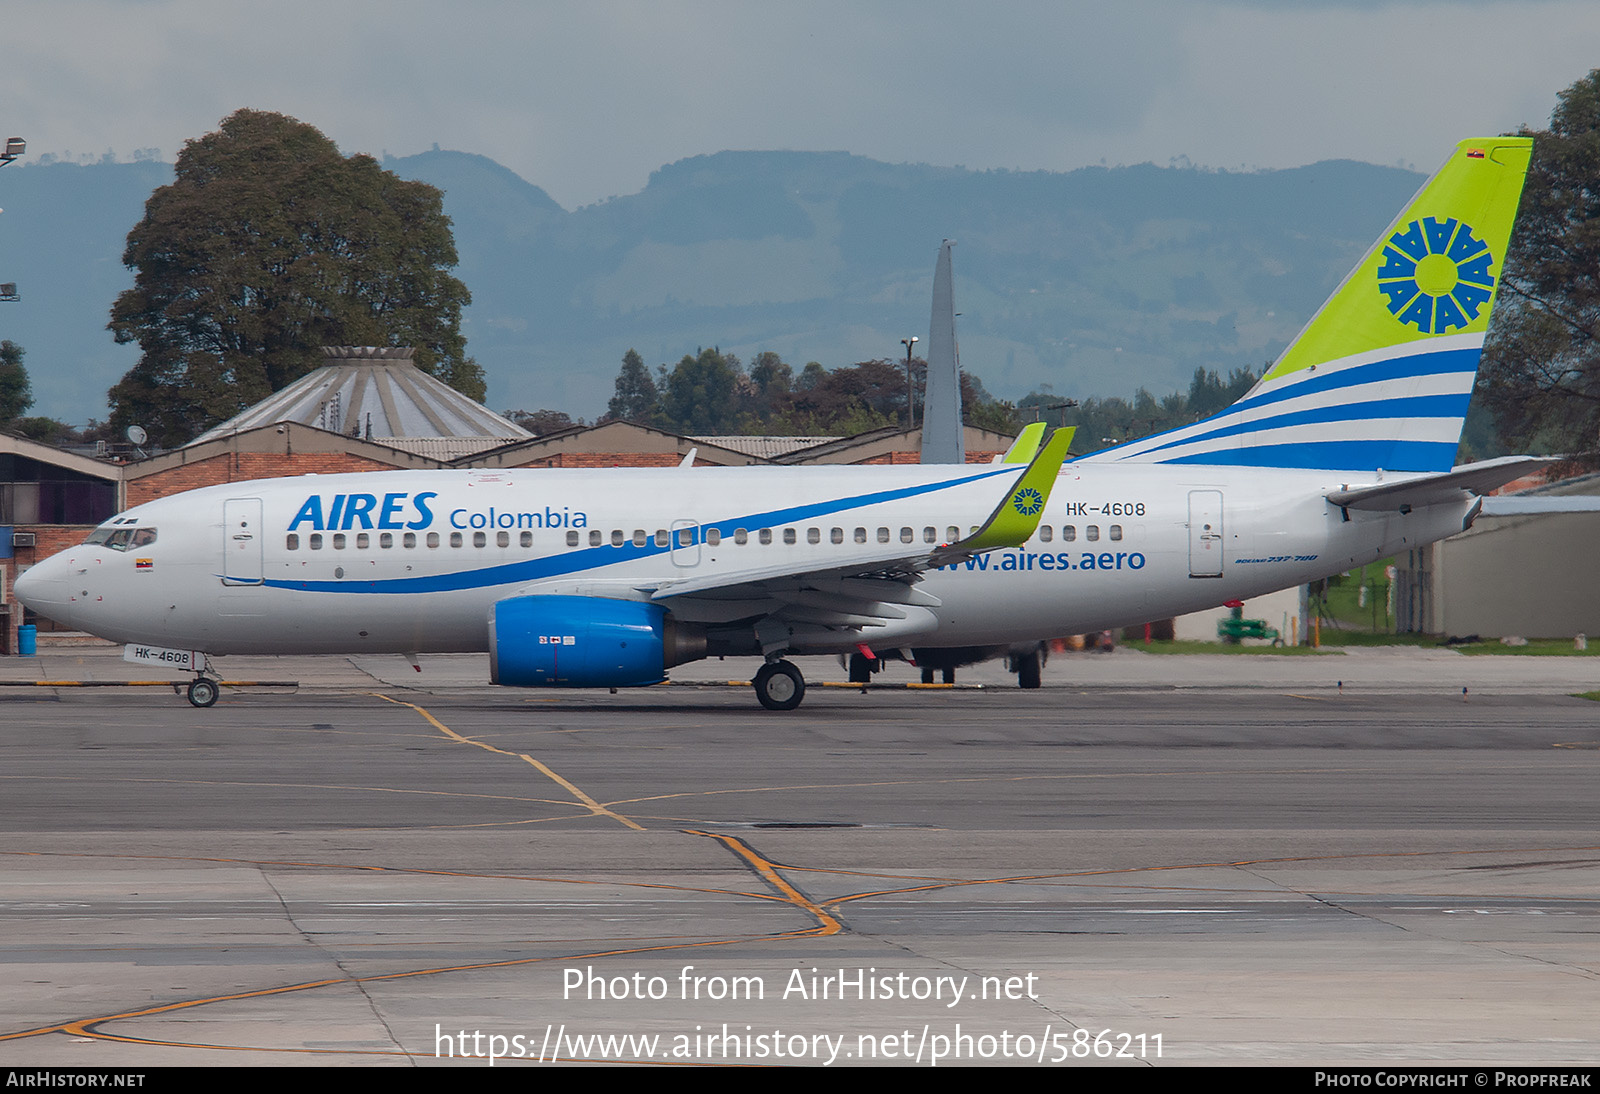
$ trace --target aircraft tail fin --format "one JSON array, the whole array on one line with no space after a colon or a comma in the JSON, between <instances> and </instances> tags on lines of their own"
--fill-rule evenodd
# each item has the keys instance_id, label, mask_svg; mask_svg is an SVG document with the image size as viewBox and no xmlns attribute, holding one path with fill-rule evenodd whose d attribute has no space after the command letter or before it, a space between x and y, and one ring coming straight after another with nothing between
<instances>
[{"instance_id":1,"label":"aircraft tail fin","mask_svg":"<svg viewBox=\"0 0 1600 1094\"><path fill-rule=\"evenodd\" d=\"M1497 137L1463 141L1255 386L1233 406L1205 420L1095 454L1087 460L1425 472L1449 471L1454 461L1532 150L1531 138Z\"/></svg>"}]
</instances>

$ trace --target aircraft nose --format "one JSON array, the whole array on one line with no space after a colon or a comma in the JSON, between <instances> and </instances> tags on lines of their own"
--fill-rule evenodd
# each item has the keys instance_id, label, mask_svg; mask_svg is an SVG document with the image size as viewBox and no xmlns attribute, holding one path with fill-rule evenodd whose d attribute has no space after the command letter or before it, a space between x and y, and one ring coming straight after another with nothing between
<instances>
[{"instance_id":1,"label":"aircraft nose","mask_svg":"<svg viewBox=\"0 0 1600 1094\"><path fill-rule=\"evenodd\" d=\"M71 601L62 565L53 557L35 565L17 576L13 585L13 592L17 600L32 611L60 622L69 623L68 612Z\"/></svg>"}]
</instances>

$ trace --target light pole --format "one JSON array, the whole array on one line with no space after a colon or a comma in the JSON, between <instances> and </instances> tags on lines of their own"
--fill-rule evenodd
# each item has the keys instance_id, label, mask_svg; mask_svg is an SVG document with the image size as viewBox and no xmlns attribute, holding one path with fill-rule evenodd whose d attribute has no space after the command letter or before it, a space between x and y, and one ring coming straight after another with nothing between
<instances>
[{"instance_id":1,"label":"light pole","mask_svg":"<svg viewBox=\"0 0 1600 1094\"><path fill-rule=\"evenodd\" d=\"M21 137L11 137L6 140L3 152L0 152L0 168L19 158L25 153L26 143ZM6 282L0 285L0 301L9 302L14 302L20 299L15 283Z\"/></svg>"},{"instance_id":2,"label":"light pole","mask_svg":"<svg viewBox=\"0 0 1600 1094\"><path fill-rule=\"evenodd\" d=\"M912 361L913 345L919 341L919 337L913 336L901 340L906 349L907 389L908 396L907 407L907 421L908 431L913 428L915 423L914 402L914 386Z\"/></svg>"}]
</instances>

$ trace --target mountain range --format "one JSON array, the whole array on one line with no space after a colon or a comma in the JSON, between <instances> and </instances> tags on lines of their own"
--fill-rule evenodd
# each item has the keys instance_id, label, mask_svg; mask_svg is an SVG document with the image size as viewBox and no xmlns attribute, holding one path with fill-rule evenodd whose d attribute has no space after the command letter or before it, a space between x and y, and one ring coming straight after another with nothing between
<instances>
[{"instance_id":1,"label":"mountain range","mask_svg":"<svg viewBox=\"0 0 1600 1094\"><path fill-rule=\"evenodd\" d=\"M962 363L997 397L1015 399L1042 386L1061 397L1128 395L1141 386L1159 394L1186 387L1195 369L1258 368L1283 348L1423 181L1414 171L1332 160L1290 170L1237 172L1145 165L1031 173L885 163L842 152L725 152L686 159L657 170L640 192L568 211L537 186L482 155L436 150L383 162L391 171L441 187L455 230L462 278L474 295L463 321L469 351L487 371L492 409L556 409L591 418L603 411L624 352L635 347L652 367L712 344L746 358L773 349L798 369L812 359L830 367L903 354L902 337L927 338L933 266L941 239L955 239L955 287ZM105 416L105 392L136 360L137 348L115 345L105 328L111 301L133 278L120 261L125 240L152 189L171 180L170 164L33 162L0 172L0 281L18 282L21 301L0 304L0 336L24 345L38 412L75 423Z\"/></svg>"}]
</instances>

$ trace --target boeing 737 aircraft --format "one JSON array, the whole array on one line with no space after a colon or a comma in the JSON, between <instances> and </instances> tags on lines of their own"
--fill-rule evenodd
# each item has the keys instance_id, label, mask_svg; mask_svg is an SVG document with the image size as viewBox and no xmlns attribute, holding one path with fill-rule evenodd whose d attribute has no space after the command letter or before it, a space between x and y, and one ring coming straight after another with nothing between
<instances>
[{"instance_id":1,"label":"boeing 737 aircraft","mask_svg":"<svg viewBox=\"0 0 1600 1094\"><path fill-rule=\"evenodd\" d=\"M1233 407L1208 419L1067 464L1068 431L1059 431L1020 460L988 465L385 472L243 482L190 492L131 508L17 579L16 597L36 612L119 642L210 654L488 651L494 683L530 687L628 687L659 683L673 665L713 655L762 657L753 686L762 705L781 711L801 704L805 680L785 655L986 646L1137 624L1307 582L1448 536L1470 525L1486 491L1527 471L1519 458L1452 467L1531 151L1530 139L1492 138L1463 142L1257 385ZM217 684L200 668L188 695L197 706L216 701Z\"/></svg>"}]
</instances>

